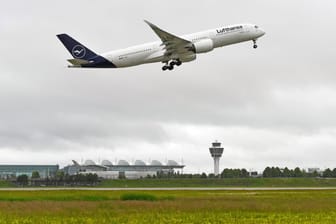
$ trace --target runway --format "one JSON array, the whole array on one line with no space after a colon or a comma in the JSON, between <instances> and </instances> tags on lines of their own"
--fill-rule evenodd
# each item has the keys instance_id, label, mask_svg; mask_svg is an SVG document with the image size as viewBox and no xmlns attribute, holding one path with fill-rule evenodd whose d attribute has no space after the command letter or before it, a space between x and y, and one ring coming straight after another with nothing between
<instances>
[{"instance_id":1,"label":"runway","mask_svg":"<svg viewBox=\"0 0 336 224\"><path fill-rule=\"evenodd\" d=\"M0 188L0 191L61 191L65 190L65 191L69 190L69 191L73 190L94 191L295 191L318 190L336 190L336 187L259 187L255 188L251 187L232 187L234 188L226 187L210 187L208 188L204 187L198 188L200 187L181 187L173 188L175 187L169 188L106 188L84 187L53 187L47 188L49 187L29 188L21 188Z\"/></svg>"}]
</instances>

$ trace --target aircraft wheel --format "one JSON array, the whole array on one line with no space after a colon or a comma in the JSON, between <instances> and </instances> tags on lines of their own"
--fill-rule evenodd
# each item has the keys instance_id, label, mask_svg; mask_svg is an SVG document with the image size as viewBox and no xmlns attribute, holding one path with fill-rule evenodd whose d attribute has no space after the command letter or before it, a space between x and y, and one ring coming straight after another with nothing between
<instances>
[{"instance_id":1,"label":"aircraft wheel","mask_svg":"<svg viewBox=\"0 0 336 224\"><path fill-rule=\"evenodd\" d=\"M169 66L168 67L169 70L173 70L174 68L175 67L171 65Z\"/></svg>"},{"instance_id":2,"label":"aircraft wheel","mask_svg":"<svg viewBox=\"0 0 336 224\"><path fill-rule=\"evenodd\" d=\"M162 70L165 71L168 69L168 65L167 67L166 65L162 67Z\"/></svg>"},{"instance_id":3,"label":"aircraft wheel","mask_svg":"<svg viewBox=\"0 0 336 224\"><path fill-rule=\"evenodd\" d=\"M257 41L255 40L253 40L253 47L255 50L258 46L257 45Z\"/></svg>"},{"instance_id":4,"label":"aircraft wheel","mask_svg":"<svg viewBox=\"0 0 336 224\"><path fill-rule=\"evenodd\" d=\"M171 68L172 67L177 63L175 61L171 61L170 64Z\"/></svg>"},{"instance_id":5,"label":"aircraft wheel","mask_svg":"<svg viewBox=\"0 0 336 224\"><path fill-rule=\"evenodd\" d=\"M183 63L179 60L177 60L176 63L177 66L179 66Z\"/></svg>"}]
</instances>

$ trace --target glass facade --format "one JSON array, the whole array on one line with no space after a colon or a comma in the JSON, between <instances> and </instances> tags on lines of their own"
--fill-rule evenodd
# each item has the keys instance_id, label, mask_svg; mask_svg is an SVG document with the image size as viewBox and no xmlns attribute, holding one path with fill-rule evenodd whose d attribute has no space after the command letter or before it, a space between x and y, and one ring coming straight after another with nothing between
<instances>
[{"instance_id":1,"label":"glass facade","mask_svg":"<svg viewBox=\"0 0 336 224\"><path fill-rule=\"evenodd\" d=\"M41 179L42 178L43 179L49 177L54 177L59 169L59 165L0 165L0 178L3 179L7 179L16 178L16 177L24 174L28 176L29 177L31 177L33 172L38 172Z\"/></svg>"}]
</instances>

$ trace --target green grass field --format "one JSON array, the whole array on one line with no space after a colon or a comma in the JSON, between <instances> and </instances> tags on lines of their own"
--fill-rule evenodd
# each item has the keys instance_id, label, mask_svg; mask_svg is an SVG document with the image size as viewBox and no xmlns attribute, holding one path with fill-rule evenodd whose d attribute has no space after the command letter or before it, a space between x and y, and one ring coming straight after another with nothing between
<instances>
[{"instance_id":1,"label":"green grass field","mask_svg":"<svg viewBox=\"0 0 336 224\"><path fill-rule=\"evenodd\" d=\"M236 178L214 179L180 179L174 178L176 179L150 179L128 180L106 180L102 182L98 187L112 187L121 188L144 187L336 187L336 178L327 179L325 178Z\"/></svg>"},{"instance_id":2,"label":"green grass field","mask_svg":"<svg viewBox=\"0 0 336 224\"><path fill-rule=\"evenodd\" d=\"M148 191L144 192L134 191L89 191L69 190L67 191L0 191L0 224L5 223L106 223L207 223L296 223L335 223L336 217L336 190L300 191L172 191Z\"/></svg>"},{"instance_id":3,"label":"green grass field","mask_svg":"<svg viewBox=\"0 0 336 224\"><path fill-rule=\"evenodd\" d=\"M106 187L119 188L156 187L336 187L336 178L268 178L235 178L213 179L200 179L202 178L184 179L173 178L171 179L143 179L129 180L131 179L104 180L97 186L102 188ZM9 187L16 187L12 183L4 181L0 181L0 188Z\"/></svg>"}]
</instances>

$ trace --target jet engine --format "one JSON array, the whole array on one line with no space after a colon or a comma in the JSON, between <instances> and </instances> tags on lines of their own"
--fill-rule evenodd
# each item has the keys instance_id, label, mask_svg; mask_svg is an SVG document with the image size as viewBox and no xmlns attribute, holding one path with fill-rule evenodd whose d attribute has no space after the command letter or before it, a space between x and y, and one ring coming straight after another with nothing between
<instances>
[{"instance_id":1,"label":"jet engine","mask_svg":"<svg viewBox=\"0 0 336 224\"><path fill-rule=\"evenodd\" d=\"M195 53L205 53L213 50L214 49L214 45L212 40L210 39L204 39L194 43L193 46L195 50Z\"/></svg>"}]
</instances>

